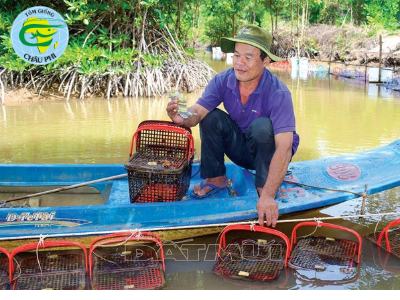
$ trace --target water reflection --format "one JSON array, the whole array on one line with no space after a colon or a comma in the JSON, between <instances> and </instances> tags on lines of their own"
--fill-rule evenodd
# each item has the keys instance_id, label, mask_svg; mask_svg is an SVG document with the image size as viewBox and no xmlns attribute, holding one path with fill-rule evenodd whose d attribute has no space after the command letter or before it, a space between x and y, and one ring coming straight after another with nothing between
<instances>
[{"instance_id":1,"label":"water reflection","mask_svg":"<svg viewBox=\"0 0 400 300\"><path fill-rule=\"evenodd\" d=\"M3 119L4 124L6 124L7 120L7 115L4 105L1 105L2 109L2 113Z\"/></svg>"}]
</instances>

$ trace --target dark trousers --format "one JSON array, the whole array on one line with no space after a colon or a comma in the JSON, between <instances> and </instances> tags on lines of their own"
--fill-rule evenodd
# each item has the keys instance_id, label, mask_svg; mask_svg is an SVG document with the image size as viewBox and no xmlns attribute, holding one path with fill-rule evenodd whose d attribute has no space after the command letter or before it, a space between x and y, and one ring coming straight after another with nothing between
<instances>
[{"instance_id":1,"label":"dark trousers","mask_svg":"<svg viewBox=\"0 0 400 300\"><path fill-rule=\"evenodd\" d=\"M200 169L202 178L211 178L221 176L226 174L226 168L224 164L224 153L234 163L246 169L256 170L256 176L255 183L256 187L263 187L267 178L271 160L275 151L275 144L272 123L269 118L260 117L253 121L249 126L246 133L242 133L240 129L228 114L219 109L213 109L200 123L201 151L201 165Z\"/></svg>"}]
</instances>

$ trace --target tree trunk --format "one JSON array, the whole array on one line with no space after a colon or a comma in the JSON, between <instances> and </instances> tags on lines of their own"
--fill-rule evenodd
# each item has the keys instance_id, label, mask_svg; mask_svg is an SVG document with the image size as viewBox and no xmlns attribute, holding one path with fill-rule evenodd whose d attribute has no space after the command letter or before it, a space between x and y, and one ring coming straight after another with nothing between
<instances>
[{"instance_id":1,"label":"tree trunk","mask_svg":"<svg viewBox=\"0 0 400 300\"><path fill-rule=\"evenodd\" d=\"M293 21L294 17L293 15L294 5L293 1L295 0L291 0L291 37L293 34Z\"/></svg>"},{"instance_id":2,"label":"tree trunk","mask_svg":"<svg viewBox=\"0 0 400 300\"><path fill-rule=\"evenodd\" d=\"M300 0L297 0L297 38L299 35L299 22L300 16L299 12Z\"/></svg>"},{"instance_id":3,"label":"tree trunk","mask_svg":"<svg viewBox=\"0 0 400 300\"><path fill-rule=\"evenodd\" d=\"M195 32L195 22L196 18L198 20L198 17L199 5L197 1L196 3L193 15L191 24L192 32L192 38L193 48L195 45L195 36L194 38ZM197 25L197 29L198 31L198 27ZM198 21L196 22L198 23Z\"/></svg>"},{"instance_id":4,"label":"tree trunk","mask_svg":"<svg viewBox=\"0 0 400 300\"><path fill-rule=\"evenodd\" d=\"M179 40L181 38L180 21L181 7L182 3L180 2L183 0L179 0L178 3L177 13L176 26L175 24L176 32Z\"/></svg>"},{"instance_id":5,"label":"tree trunk","mask_svg":"<svg viewBox=\"0 0 400 300\"><path fill-rule=\"evenodd\" d=\"M235 13L233 13L232 16L232 37L234 38L236 36L235 21Z\"/></svg>"},{"instance_id":6,"label":"tree trunk","mask_svg":"<svg viewBox=\"0 0 400 300\"><path fill-rule=\"evenodd\" d=\"M303 5L302 10L302 17L301 15L302 20L301 23L302 21L301 30L301 36L302 38L304 34L305 20L305 8Z\"/></svg>"},{"instance_id":7,"label":"tree trunk","mask_svg":"<svg viewBox=\"0 0 400 300\"><path fill-rule=\"evenodd\" d=\"M198 8L197 23L196 34L196 38L195 40L197 41L199 36L199 32L200 22L199 23L201 12L201 7L199 4Z\"/></svg>"},{"instance_id":8,"label":"tree trunk","mask_svg":"<svg viewBox=\"0 0 400 300\"><path fill-rule=\"evenodd\" d=\"M270 0L270 7L271 23L271 32L273 36L274 30L274 26L273 17L273 13L272 0Z\"/></svg>"},{"instance_id":9,"label":"tree trunk","mask_svg":"<svg viewBox=\"0 0 400 300\"><path fill-rule=\"evenodd\" d=\"M254 1L253 12L253 26L255 24L256 20L256 5L257 1L256 0Z\"/></svg>"}]
</instances>

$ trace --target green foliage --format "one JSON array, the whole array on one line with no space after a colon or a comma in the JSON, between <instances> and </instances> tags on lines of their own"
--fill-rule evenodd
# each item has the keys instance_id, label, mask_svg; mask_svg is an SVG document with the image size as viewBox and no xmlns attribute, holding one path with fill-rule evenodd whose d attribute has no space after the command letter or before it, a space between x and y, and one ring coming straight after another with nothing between
<instances>
[{"instance_id":1,"label":"green foliage","mask_svg":"<svg viewBox=\"0 0 400 300\"><path fill-rule=\"evenodd\" d=\"M232 28L231 24L225 20L223 19L212 16L210 16L207 23L205 27L205 33L207 37L210 44L214 46L216 45L220 45L220 41L221 37L227 36L231 36Z\"/></svg>"},{"instance_id":2,"label":"green foliage","mask_svg":"<svg viewBox=\"0 0 400 300\"><path fill-rule=\"evenodd\" d=\"M55 0L51 3L47 3L49 7L56 6L55 10L62 13L68 25L70 36L69 45L63 55L56 61L45 66L35 66L24 62L14 52L9 35L13 21L21 11L38 4L33 1L21 1L14 10L0 10L0 65L11 71L22 72L28 68L45 71L51 68L55 73L62 72L76 66L81 74L92 74L104 72L112 67L117 68L119 72L129 72L128 67L124 68L123 66L132 66L132 61L138 60L138 44L143 26L143 19L144 11L158 4L158 0L128 1L119 0L115 1L90 0L64 1ZM153 65L159 67L165 57L154 58L150 55L142 55L143 65ZM160 15L156 20L152 20L152 16L148 13L147 20L156 30ZM1 0L0 4L5 7L10 6L12 1ZM147 45L152 42L146 40ZM145 39L152 38L146 35Z\"/></svg>"},{"instance_id":3,"label":"green foliage","mask_svg":"<svg viewBox=\"0 0 400 300\"><path fill-rule=\"evenodd\" d=\"M19 72L39 70L46 72L51 68L61 74L76 67L78 74L91 76L112 70L113 74L126 74L136 66L160 68L168 59L168 49L173 43L180 49L184 49L186 59L194 56L194 46L200 42L210 45L220 45L220 38L226 36L234 36L239 26L245 23L256 24L264 28L279 30L283 20L288 23L293 20L295 27L304 20L305 24L319 22L343 26L348 23L369 26L368 35L374 35L383 29L394 30L398 28L400 12L398 0L275 0L121 0L44 0L40 1L24 0L0 0L0 65L11 71ZM50 7L62 14L68 24L70 35L69 45L64 54L56 61L44 67L27 64L17 57L12 47L9 36L12 23L22 10L39 5ZM316 40L299 37L301 46L307 52L316 54L319 50ZM337 47L343 55L349 50L349 37L339 34L336 38ZM297 34L298 30L292 30L292 34ZM168 34L159 33L168 30Z\"/></svg>"},{"instance_id":4,"label":"green foliage","mask_svg":"<svg viewBox=\"0 0 400 300\"><path fill-rule=\"evenodd\" d=\"M304 37L298 42L300 42L302 47L306 52L311 54L314 56L316 56L317 55L319 51L318 47L318 43L316 39L312 39L305 37Z\"/></svg>"},{"instance_id":5,"label":"green foliage","mask_svg":"<svg viewBox=\"0 0 400 300\"><path fill-rule=\"evenodd\" d=\"M399 2L396 0L372 0L368 3L364 4L365 9L368 15L366 16L368 23L376 25L381 25L385 28L394 29L399 27L399 22L396 16L399 12Z\"/></svg>"}]
</instances>

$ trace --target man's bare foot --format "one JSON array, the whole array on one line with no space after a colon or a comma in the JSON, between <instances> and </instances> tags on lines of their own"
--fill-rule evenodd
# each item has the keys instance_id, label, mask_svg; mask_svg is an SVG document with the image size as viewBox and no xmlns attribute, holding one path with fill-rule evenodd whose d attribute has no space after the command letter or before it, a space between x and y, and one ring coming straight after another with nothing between
<instances>
[{"instance_id":1,"label":"man's bare foot","mask_svg":"<svg viewBox=\"0 0 400 300\"><path fill-rule=\"evenodd\" d=\"M228 183L226 175L221 176L212 178L205 179L204 182L206 184L210 184L214 185L218 187L223 187L227 186ZM193 191L196 195L201 196L205 195L206 194L212 190L213 188L209 186L204 186L202 190L199 183L195 185Z\"/></svg>"}]
</instances>

